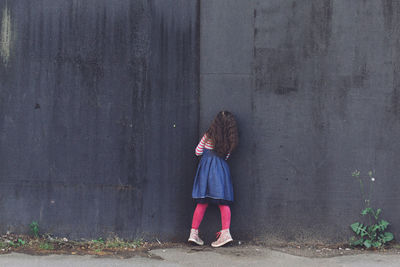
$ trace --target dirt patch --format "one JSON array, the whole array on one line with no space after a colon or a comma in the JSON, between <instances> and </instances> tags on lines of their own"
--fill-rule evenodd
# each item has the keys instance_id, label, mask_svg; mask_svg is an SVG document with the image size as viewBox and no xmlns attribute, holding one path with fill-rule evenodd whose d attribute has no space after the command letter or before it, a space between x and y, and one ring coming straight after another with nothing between
<instances>
[{"instance_id":1,"label":"dirt patch","mask_svg":"<svg viewBox=\"0 0 400 267\"><path fill-rule=\"evenodd\" d=\"M189 253L205 252L212 251L220 254L241 257L255 257L263 255L265 249L269 249L297 256L313 258L325 258L339 256L369 253L386 254L400 254L400 244L392 242L381 249L370 249L356 248L352 247L347 244L336 244L332 245L320 244L305 244L291 243L267 244L259 242L251 242L235 241L226 246L216 249L208 245L200 246L193 245L186 243L172 243L150 242L139 240L124 240L119 238L75 241L64 238L54 238L50 236L35 238L24 235L5 234L0 237L0 254L4 254L14 252L23 253L31 255L47 255L54 254L77 255L92 255L96 257L107 257L124 259L134 257L144 257L159 260L163 259L159 256L155 255L150 252L155 249L183 248Z\"/></svg>"},{"instance_id":2,"label":"dirt patch","mask_svg":"<svg viewBox=\"0 0 400 267\"><path fill-rule=\"evenodd\" d=\"M84 240L80 241L68 240L65 238L54 238L50 236L44 237L34 238L24 235L6 234L1 236L0 237L0 254L5 254L13 252L35 255L65 254L70 255L93 255L96 257L111 257L120 258L143 257L155 259L163 259L157 256L150 253L151 249L169 248L177 245L170 243L152 242L148 242L140 240L124 240L119 238L115 238L104 240L100 239L96 240Z\"/></svg>"}]
</instances>

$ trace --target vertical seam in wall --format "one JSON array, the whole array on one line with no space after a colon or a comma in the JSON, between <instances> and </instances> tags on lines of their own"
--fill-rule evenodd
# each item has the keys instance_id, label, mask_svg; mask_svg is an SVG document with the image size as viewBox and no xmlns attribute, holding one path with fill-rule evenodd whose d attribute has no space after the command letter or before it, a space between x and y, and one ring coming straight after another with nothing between
<instances>
[{"instance_id":1,"label":"vertical seam in wall","mask_svg":"<svg viewBox=\"0 0 400 267\"><path fill-rule=\"evenodd\" d=\"M251 149L253 149L254 135L254 99L255 81L255 77L254 73L255 69L255 56L256 52L255 43L255 38L256 22L255 24L256 16L256 4L255 0L253 2L252 0L253 12L253 32L252 30L253 36L253 50L251 64L251 90L250 97L251 105L250 109L251 129L251 134L250 138L252 141L250 142L251 146L250 150ZM250 172L250 177L254 177L255 181L257 181L257 179L254 175L253 167L254 157L254 151L253 151L249 154L251 154L251 158L249 164L250 169L249 174ZM259 224L255 223L252 230L254 236L254 238L256 234L256 230L255 225ZM252 194L253 199L253 203L254 203L256 194ZM252 215L256 214L256 211L253 207Z\"/></svg>"},{"instance_id":2,"label":"vertical seam in wall","mask_svg":"<svg viewBox=\"0 0 400 267\"><path fill-rule=\"evenodd\" d=\"M197 140L198 138L197 142L200 138L200 131L201 115L202 111L201 100L202 82L201 75L201 63L202 57L201 36L202 29L201 25L202 19L201 4L201 0L198 0L198 10L197 14L198 14L197 26L198 34L197 32L198 38L198 65L198 93L197 97L198 101L198 107L197 128L197 135L198 133Z\"/></svg>"}]
</instances>

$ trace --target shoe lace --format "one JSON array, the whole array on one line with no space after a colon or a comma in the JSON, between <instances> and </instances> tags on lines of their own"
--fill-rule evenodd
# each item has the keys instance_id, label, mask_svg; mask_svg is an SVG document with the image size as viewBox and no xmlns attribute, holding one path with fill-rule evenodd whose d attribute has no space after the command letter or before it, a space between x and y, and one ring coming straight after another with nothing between
<instances>
[{"instance_id":1,"label":"shoe lace","mask_svg":"<svg viewBox=\"0 0 400 267\"><path fill-rule=\"evenodd\" d=\"M197 231L193 231L192 233L191 231L191 236L194 238L198 238L199 236L198 232Z\"/></svg>"},{"instance_id":2,"label":"shoe lace","mask_svg":"<svg viewBox=\"0 0 400 267\"><path fill-rule=\"evenodd\" d=\"M221 235L221 231L220 231L216 233L216 237L218 240Z\"/></svg>"}]
</instances>

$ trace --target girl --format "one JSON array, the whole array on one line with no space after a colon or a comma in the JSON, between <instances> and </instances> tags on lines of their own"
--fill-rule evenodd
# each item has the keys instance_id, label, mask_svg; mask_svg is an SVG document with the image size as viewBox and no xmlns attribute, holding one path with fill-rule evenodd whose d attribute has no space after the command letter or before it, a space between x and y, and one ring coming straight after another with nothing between
<instances>
[{"instance_id":1,"label":"girl","mask_svg":"<svg viewBox=\"0 0 400 267\"><path fill-rule=\"evenodd\" d=\"M229 242L233 241L229 231L230 225L231 213L229 205L233 204L233 189L230 174L229 167L226 161L238 143L238 138L237 125L233 114L227 111L220 111L217 115L209 128L203 136L195 151L197 156L202 155L194 181L192 197L197 204L196 208L194 212L190 234L188 241L193 242L199 245L204 245L197 232L206 209L209 203L218 204L221 214L222 230L216 234L219 239L212 243L212 247L219 247Z\"/></svg>"}]
</instances>

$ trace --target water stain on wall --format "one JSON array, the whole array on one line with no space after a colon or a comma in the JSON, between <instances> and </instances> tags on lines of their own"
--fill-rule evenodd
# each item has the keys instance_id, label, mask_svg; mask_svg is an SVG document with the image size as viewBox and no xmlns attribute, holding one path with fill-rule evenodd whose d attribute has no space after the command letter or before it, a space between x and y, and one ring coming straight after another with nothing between
<instances>
[{"instance_id":1,"label":"water stain on wall","mask_svg":"<svg viewBox=\"0 0 400 267\"><path fill-rule=\"evenodd\" d=\"M0 50L0 55L4 64L7 65L9 60L10 54L11 34L11 20L10 11L6 5L2 13L1 26L0 45L1 43Z\"/></svg>"}]
</instances>

